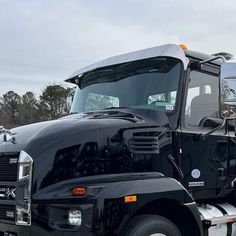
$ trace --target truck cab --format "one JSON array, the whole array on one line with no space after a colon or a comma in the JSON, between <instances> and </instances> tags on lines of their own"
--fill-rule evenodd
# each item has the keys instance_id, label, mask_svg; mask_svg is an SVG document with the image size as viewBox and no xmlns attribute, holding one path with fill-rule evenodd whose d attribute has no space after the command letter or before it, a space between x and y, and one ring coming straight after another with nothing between
<instances>
[{"instance_id":1,"label":"truck cab","mask_svg":"<svg viewBox=\"0 0 236 236\"><path fill-rule=\"evenodd\" d=\"M167 236L189 236L236 235L236 212L235 189L236 178L235 111L235 94L236 65L227 54L210 55L189 50L182 46L169 44L109 58L76 71L66 81L76 86L72 104L69 115L57 120L38 123L7 130L1 127L0 134L0 235L8 236L49 235L66 236L91 235L152 236L156 235Z\"/></svg>"}]
</instances>

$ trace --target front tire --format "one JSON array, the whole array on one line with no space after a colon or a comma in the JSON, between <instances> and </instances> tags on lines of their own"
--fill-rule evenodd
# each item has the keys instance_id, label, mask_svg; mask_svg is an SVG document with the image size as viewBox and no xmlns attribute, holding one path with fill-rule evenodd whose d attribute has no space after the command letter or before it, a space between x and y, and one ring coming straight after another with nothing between
<instances>
[{"instance_id":1,"label":"front tire","mask_svg":"<svg viewBox=\"0 0 236 236\"><path fill-rule=\"evenodd\" d=\"M161 216L151 215L139 215L141 216L137 216L133 219L131 221L127 228L125 235L126 236L181 236L181 234L179 230L176 226L176 225L166 218Z\"/></svg>"}]
</instances>

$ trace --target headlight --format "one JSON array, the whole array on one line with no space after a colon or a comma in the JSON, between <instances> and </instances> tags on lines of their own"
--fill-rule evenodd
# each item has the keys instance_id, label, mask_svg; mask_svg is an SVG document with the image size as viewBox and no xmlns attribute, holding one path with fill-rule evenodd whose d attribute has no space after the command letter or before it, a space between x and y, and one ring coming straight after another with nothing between
<instances>
[{"instance_id":1,"label":"headlight","mask_svg":"<svg viewBox=\"0 0 236 236\"><path fill-rule=\"evenodd\" d=\"M16 225L30 226L31 224L31 192L32 176L33 160L25 151L21 151L18 162L18 173L17 190L18 196L17 194L16 215Z\"/></svg>"},{"instance_id":2,"label":"headlight","mask_svg":"<svg viewBox=\"0 0 236 236\"><path fill-rule=\"evenodd\" d=\"M68 217L68 222L70 225L77 226L81 226L82 220L82 215L80 210L69 210Z\"/></svg>"},{"instance_id":3,"label":"headlight","mask_svg":"<svg viewBox=\"0 0 236 236\"><path fill-rule=\"evenodd\" d=\"M31 174L33 160L32 159L26 152L22 151L21 151L18 163L19 163L19 169L18 176L18 180L22 180L25 179L30 178L30 172Z\"/></svg>"}]
</instances>

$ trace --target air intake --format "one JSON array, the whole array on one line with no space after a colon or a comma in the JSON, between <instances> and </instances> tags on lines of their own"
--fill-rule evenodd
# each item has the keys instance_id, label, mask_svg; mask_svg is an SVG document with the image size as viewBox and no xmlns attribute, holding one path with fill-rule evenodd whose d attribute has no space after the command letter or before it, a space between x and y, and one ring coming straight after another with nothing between
<instances>
[{"instance_id":1,"label":"air intake","mask_svg":"<svg viewBox=\"0 0 236 236\"><path fill-rule=\"evenodd\" d=\"M129 148L131 152L131 153L138 154L159 154L159 142L157 137L143 136L133 136L129 141Z\"/></svg>"}]
</instances>

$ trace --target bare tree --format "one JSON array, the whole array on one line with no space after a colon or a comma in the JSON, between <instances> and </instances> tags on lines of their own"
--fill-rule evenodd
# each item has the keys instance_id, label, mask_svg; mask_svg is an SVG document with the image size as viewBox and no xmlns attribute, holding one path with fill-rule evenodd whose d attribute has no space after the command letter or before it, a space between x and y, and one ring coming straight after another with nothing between
<instances>
[{"instance_id":1,"label":"bare tree","mask_svg":"<svg viewBox=\"0 0 236 236\"><path fill-rule=\"evenodd\" d=\"M9 91L0 98L0 104L1 116L1 120L0 122L6 126L11 127L18 123L19 123L19 111L21 103L21 96L16 93L12 91Z\"/></svg>"},{"instance_id":2,"label":"bare tree","mask_svg":"<svg viewBox=\"0 0 236 236\"><path fill-rule=\"evenodd\" d=\"M31 91L26 92L25 94L21 96L13 91L9 91L0 98L0 126L2 125L7 128L10 128L18 126L32 123L45 120L55 119L62 116L66 114L66 99L71 90L70 88L65 88L59 85L50 85L46 87L46 88L38 99L36 97Z\"/></svg>"},{"instance_id":3,"label":"bare tree","mask_svg":"<svg viewBox=\"0 0 236 236\"><path fill-rule=\"evenodd\" d=\"M49 120L57 118L62 116L67 113L66 112L66 99L71 90L70 88L65 88L59 85L49 85L43 92L41 96L40 95L39 106L40 115L42 120Z\"/></svg>"},{"instance_id":4,"label":"bare tree","mask_svg":"<svg viewBox=\"0 0 236 236\"><path fill-rule=\"evenodd\" d=\"M40 119L38 107L38 102L35 96L31 91L27 92L23 95L22 96L22 101L19 113L19 115L21 123L26 124L33 123L39 121L40 121Z\"/></svg>"}]
</instances>

